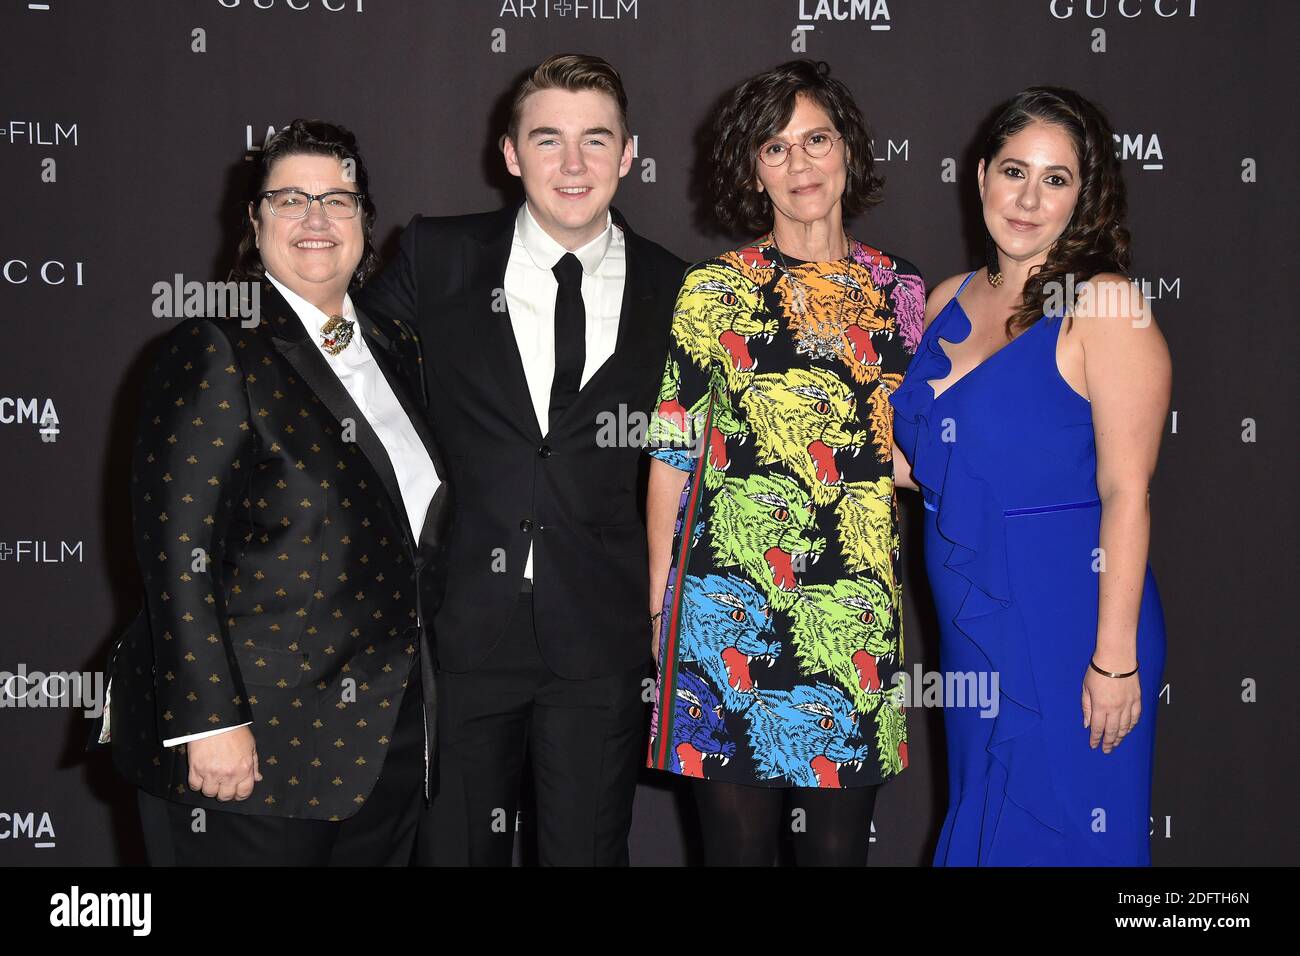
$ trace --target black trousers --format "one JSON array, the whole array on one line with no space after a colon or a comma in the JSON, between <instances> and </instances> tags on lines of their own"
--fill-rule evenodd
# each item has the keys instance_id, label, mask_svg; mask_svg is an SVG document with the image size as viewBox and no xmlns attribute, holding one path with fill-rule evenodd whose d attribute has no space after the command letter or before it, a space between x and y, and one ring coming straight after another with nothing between
<instances>
[{"instance_id":1,"label":"black trousers","mask_svg":"<svg viewBox=\"0 0 1300 956\"><path fill-rule=\"evenodd\" d=\"M526 760L530 758L537 803L536 825L539 862L543 865L625 865L637 770L645 754L646 714L643 683L650 670L649 653L645 664L619 674L584 680L567 680L552 673L542 659L535 635L532 594L522 593L503 637L479 668L466 673L439 672L439 789L421 832L422 863L510 866L512 862L520 784Z\"/></svg>"},{"instance_id":2,"label":"black trousers","mask_svg":"<svg viewBox=\"0 0 1300 956\"><path fill-rule=\"evenodd\" d=\"M420 684L413 679L406 689L382 771L365 804L352 816L337 822L241 813L203 808L201 832L195 832L196 806L176 802L139 790L138 799L148 857L152 866L410 866L420 817L424 807L425 735ZM250 800L258 799L256 787Z\"/></svg>"}]
</instances>

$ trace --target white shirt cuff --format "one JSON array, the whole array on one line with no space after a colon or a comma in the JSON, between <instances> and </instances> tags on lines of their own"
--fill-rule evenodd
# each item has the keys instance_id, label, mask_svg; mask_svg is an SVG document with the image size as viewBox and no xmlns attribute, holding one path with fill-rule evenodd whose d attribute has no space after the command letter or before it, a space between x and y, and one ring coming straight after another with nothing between
<instances>
[{"instance_id":1,"label":"white shirt cuff","mask_svg":"<svg viewBox=\"0 0 1300 956\"><path fill-rule=\"evenodd\" d=\"M162 742L164 747L171 747L224 733L242 727L250 726L252 722L247 722L242 724L198 733L174 738L166 739Z\"/></svg>"}]
</instances>

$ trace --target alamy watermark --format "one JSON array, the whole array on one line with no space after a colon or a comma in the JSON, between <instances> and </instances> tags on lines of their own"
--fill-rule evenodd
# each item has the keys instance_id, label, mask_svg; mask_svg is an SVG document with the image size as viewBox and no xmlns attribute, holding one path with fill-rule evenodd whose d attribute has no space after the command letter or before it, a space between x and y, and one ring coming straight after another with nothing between
<instances>
[{"instance_id":1,"label":"alamy watermark","mask_svg":"<svg viewBox=\"0 0 1300 956\"><path fill-rule=\"evenodd\" d=\"M0 669L0 708L80 708L87 719L97 719L103 715L105 704L105 681L103 672L56 672L28 671L26 663L20 663L14 672Z\"/></svg>"},{"instance_id":2,"label":"alamy watermark","mask_svg":"<svg viewBox=\"0 0 1300 956\"><path fill-rule=\"evenodd\" d=\"M254 328L260 322L260 281L186 281L182 274L176 273L171 282L159 281L152 286L153 299L152 308L153 315L158 318L214 318L239 319L242 327Z\"/></svg>"},{"instance_id":3,"label":"alamy watermark","mask_svg":"<svg viewBox=\"0 0 1300 956\"><path fill-rule=\"evenodd\" d=\"M892 682L900 688L902 705L909 708L933 707L950 708L979 708L981 718L996 718L999 712L999 675L997 671L922 671L920 664L914 664L911 673L901 670L893 675Z\"/></svg>"},{"instance_id":4,"label":"alamy watermark","mask_svg":"<svg viewBox=\"0 0 1300 956\"><path fill-rule=\"evenodd\" d=\"M1110 282L1076 281L1075 273L1066 273L1064 281L1051 281L1044 284L1044 314L1058 316L1068 313L1075 318L1124 318L1130 320L1134 327L1145 327L1151 323L1150 311L1144 306L1146 302L1156 297L1150 280L1131 279L1126 282Z\"/></svg>"},{"instance_id":5,"label":"alamy watermark","mask_svg":"<svg viewBox=\"0 0 1300 956\"><path fill-rule=\"evenodd\" d=\"M707 416L680 409L673 411L661 410L652 415L638 409L631 409L621 402L617 410L603 410L597 414L594 422L597 429L595 444L602 448L636 448L677 450L692 458L698 458L703 452L706 437L703 426Z\"/></svg>"}]
</instances>

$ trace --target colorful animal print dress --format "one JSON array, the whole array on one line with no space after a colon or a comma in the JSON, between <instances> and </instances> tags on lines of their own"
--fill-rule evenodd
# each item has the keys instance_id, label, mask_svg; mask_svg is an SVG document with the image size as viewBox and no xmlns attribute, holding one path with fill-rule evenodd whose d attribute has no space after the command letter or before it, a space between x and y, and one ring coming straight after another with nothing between
<instances>
[{"instance_id":1,"label":"colorful animal print dress","mask_svg":"<svg viewBox=\"0 0 1300 956\"><path fill-rule=\"evenodd\" d=\"M891 679L902 667L897 515L893 481L890 394L898 385L921 336L924 310L923 281L911 265L850 239L850 256L835 262L800 262L778 254L770 235L751 246L695 265L687 273L677 302L663 384L647 435L649 454L690 474L682 494L660 634L659 673L648 765L679 774L758 786L847 787L878 784L908 765L902 688Z\"/></svg>"}]
</instances>

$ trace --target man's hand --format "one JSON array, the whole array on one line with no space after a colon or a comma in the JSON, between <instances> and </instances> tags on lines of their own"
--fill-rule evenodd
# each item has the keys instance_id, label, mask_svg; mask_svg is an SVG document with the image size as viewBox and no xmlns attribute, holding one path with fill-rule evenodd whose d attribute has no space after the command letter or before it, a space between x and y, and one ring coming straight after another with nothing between
<instances>
[{"instance_id":1,"label":"man's hand","mask_svg":"<svg viewBox=\"0 0 1300 956\"><path fill-rule=\"evenodd\" d=\"M223 801L244 800L251 795L255 782L263 780L259 770L254 737L248 726L239 728L190 742L186 745L189 765L189 785L192 790L200 791L206 796Z\"/></svg>"}]
</instances>

